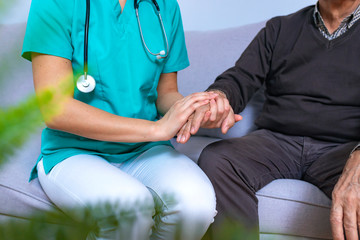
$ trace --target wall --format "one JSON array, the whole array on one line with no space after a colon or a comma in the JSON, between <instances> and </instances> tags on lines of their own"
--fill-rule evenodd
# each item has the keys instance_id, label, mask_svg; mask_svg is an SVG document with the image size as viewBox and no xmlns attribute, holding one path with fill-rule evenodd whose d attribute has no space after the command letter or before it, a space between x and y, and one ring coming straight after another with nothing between
<instances>
[{"instance_id":1,"label":"wall","mask_svg":"<svg viewBox=\"0 0 360 240\"><path fill-rule=\"evenodd\" d=\"M252 1L246 0L178 0L181 8L185 30L205 30L218 29L238 26L250 23L253 23L268 19L274 16L288 14L304 7L315 3L315 0L256 0ZM13 23L26 21L30 5L31 0L12 0L14 5L7 13L0 16L0 23ZM11 0L3 0L7 2Z\"/></svg>"},{"instance_id":2,"label":"wall","mask_svg":"<svg viewBox=\"0 0 360 240\"><path fill-rule=\"evenodd\" d=\"M255 0L251 1L247 0L178 0L181 8L183 18L184 28L187 30L209 30L240 26L243 25L263 21L275 16L288 14L296 11L302 8L316 3L318 1L312 0Z\"/></svg>"}]
</instances>

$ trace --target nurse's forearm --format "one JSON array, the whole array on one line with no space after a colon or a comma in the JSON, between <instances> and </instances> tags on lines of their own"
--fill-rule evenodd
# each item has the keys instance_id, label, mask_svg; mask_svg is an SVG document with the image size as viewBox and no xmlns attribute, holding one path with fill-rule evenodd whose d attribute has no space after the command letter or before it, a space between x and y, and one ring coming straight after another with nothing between
<instances>
[{"instance_id":1,"label":"nurse's forearm","mask_svg":"<svg viewBox=\"0 0 360 240\"><path fill-rule=\"evenodd\" d=\"M183 98L183 96L178 92L169 92L171 93L164 94L158 97L157 103L157 107L158 111L161 115L165 115L166 113L171 107L175 102Z\"/></svg>"},{"instance_id":2,"label":"nurse's forearm","mask_svg":"<svg viewBox=\"0 0 360 240\"><path fill-rule=\"evenodd\" d=\"M215 94L202 92L203 93L195 93L179 100L172 106L163 118L155 122L145 120L121 117L91 106L70 97L65 97L61 102L61 111L56 115L46 121L48 127L82 136L88 138L104 141L125 142L143 142L167 140L175 136L178 131L187 121L190 116L198 108L209 103L210 100L216 98Z\"/></svg>"},{"instance_id":3,"label":"nurse's forearm","mask_svg":"<svg viewBox=\"0 0 360 240\"><path fill-rule=\"evenodd\" d=\"M173 72L171 73L164 73L160 75L159 81L157 89L158 94L158 98L156 103L158 112L162 115L165 115L168 111L173 105L176 101L181 99L184 97L178 92L177 81L177 72Z\"/></svg>"},{"instance_id":4,"label":"nurse's forearm","mask_svg":"<svg viewBox=\"0 0 360 240\"><path fill-rule=\"evenodd\" d=\"M121 117L91 106L72 98L69 98L63 103L61 112L46 123L48 127L54 129L74 134L88 138L102 141L123 142L141 142L165 140L165 134L157 127L156 122L153 122L145 120Z\"/></svg>"}]
</instances>

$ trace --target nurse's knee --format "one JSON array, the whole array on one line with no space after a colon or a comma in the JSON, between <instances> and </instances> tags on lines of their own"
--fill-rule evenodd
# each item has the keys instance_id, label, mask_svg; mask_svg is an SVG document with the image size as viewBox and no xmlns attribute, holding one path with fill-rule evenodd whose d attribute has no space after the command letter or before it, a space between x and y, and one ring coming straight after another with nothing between
<instances>
[{"instance_id":1,"label":"nurse's knee","mask_svg":"<svg viewBox=\"0 0 360 240\"><path fill-rule=\"evenodd\" d=\"M128 182L121 182L123 183L110 184L101 188L98 187L93 189L93 193L82 197L82 201L75 204L65 212L71 211L70 215L79 220L87 216L98 224L101 229L111 229L115 231L122 223L126 223L129 226L136 225L142 225L142 227L139 226L139 231L146 231L152 224L152 217L154 214L154 202L151 194L147 188L143 185L138 183L132 184ZM132 185L131 189L133 190L129 193L122 186L123 184Z\"/></svg>"},{"instance_id":2,"label":"nurse's knee","mask_svg":"<svg viewBox=\"0 0 360 240\"><path fill-rule=\"evenodd\" d=\"M135 185L130 196L124 193L121 188L115 188L111 191L103 193L104 195L100 197L98 201L94 200L87 204L89 211L88 213L90 217L98 227L99 232L96 234L101 239L119 239L119 236L124 236L120 239L138 240L136 239L148 239L153 225L153 220L152 218L155 212L154 207L154 202L151 194L145 186L141 185Z\"/></svg>"},{"instance_id":3,"label":"nurse's knee","mask_svg":"<svg viewBox=\"0 0 360 240\"><path fill-rule=\"evenodd\" d=\"M154 203L153 198L151 194L146 186L141 184L142 183L137 184L131 183L122 182L124 183L118 183L119 185L124 184L129 184L130 186L131 191L124 191L123 187L116 188L112 190L110 189L108 193L109 194L107 198L110 203L113 203L125 206L130 206L128 207L135 206L140 206L142 205L154 208Z\"/></svg>"},{"instance_id":4,"label":"nurse's knee","mask_svg":"<svg viewBox=\"0 0 360 240\"><path fill-rule=\"evenodd\" d=\"M133 184L132 188L131 193L125 192L120 186L119 188L109 189L109 191L101 196L98 201L92 201L92 205L105 206L109 208L111 214L115 214L120 215L125 213L125 212L129 214L133 212L133 214L138 215L149 215L150 212L152 216L154 212L154 201L152 196L148 189L144 185L140 184ZM118 183L121 184L130 184L128 183Z\"/></svg>"},{"instance_id":5,"label":"nurse's knee","mask_svg":"<svg viewBox=\"0 0 360 240\"><path fill-rule=\"evenodd\" d=\"M174 220L176 224L181 227L181 231L182 236L181 239L196 239L196 236L200 239L202 235L213 221L216 214L216 204L215 193L209 180L204 176L197 178L190 177L184 180L181 185L182 185L176 192L173 199L170 198L171 201L165 201L166 209L164 212L165 217L164 221L170 220L168 221Z\"/></svg>"}]
</instances>

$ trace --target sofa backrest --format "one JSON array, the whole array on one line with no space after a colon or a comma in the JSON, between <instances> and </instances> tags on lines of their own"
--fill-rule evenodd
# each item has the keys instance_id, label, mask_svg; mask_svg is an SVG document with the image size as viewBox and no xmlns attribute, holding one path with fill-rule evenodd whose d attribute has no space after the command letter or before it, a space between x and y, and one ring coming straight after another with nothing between
<instances>
[{"instance_id":1,"label":"sofa backrest","mask_svg":"<svg viewBox=\"0 0 360 240\"><path fill-rule=\"evenodd\" d=\"M21 52L23 40L25 33L25 23L16 24L0 25L0 106L10 106L15 104L27 97L30 94L34 94L34 89L33 85L31 63L21 58Z\"/></svg>"},{"instance_id":2,"label":"sofa backrest","mask_svg":"<svg viewBox=\"0 0 360 240\"><path fill-rule=\"evenodd\" d=\"M220 30L201 32L185 32L186 42L191 66L184 70L179 72L178 78L179 92L186 96L192 93L206 90L209 85L214 82L215 78L224 71L233 66L244 50L259 31L265 25L265 22L248 25L235 28ZM219 129L201 129L197 135L209 136L223 138L241 137L256 128L253 122L260 112L263 106L264 98L263 89L261 89L252 99L242 113L243 120L235 125L226 135L223 135Z\"/></svg>"}]
</instances>

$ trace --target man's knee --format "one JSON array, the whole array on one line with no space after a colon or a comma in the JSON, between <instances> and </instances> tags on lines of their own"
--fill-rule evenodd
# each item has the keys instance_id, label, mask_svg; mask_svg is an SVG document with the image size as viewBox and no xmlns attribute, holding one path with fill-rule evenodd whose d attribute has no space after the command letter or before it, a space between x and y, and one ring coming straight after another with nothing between
<instances>
[{"instance_id":1,"label":"man's knee","mask_svg":"<svg viewBox=\"0 0 360 240\"><path fill-rule=\"evenodd\" d=\"M200 154L198 162L199 166L205 166L211 162L212 162L212 160L221 157L217 154L219 149L219 151L223 150L218 148L219 144L217 141L206 146Z\"/></svg>"},{"instance_id":2,"label":"man's knee","mask_svg":"<svg viewBox=\"0 0 360 240\"><path fill-rule=\"evenodd\" d=\"M224 169L229 162L230 158L229 160L228 154L231 150L230 151L229 146L224 140L222 141L216 142L208 145L208 146L204 148L199 158L198 164L203 171L211 178L211 177L215 176Z\"/></svg>"},{"instance_id":3,"label":"man's knee","mask_svg":"<svg viewBox=\"0 0 360 240\"><path fill-rule=\"evenodd\" d=\"M251 155L247 154L246 149L243 149L245 145L237 144L238 148L234 149L234 143L230 140L223 140L209 145L204 149L200 156L198 163L200 167L210 179L216 191L223 190L230 187L232 190L234 186L246 188L248 192L252 192L255 184L254 178L259 172L258 166L252 159Z\"/></svg>"}]
</instances>

